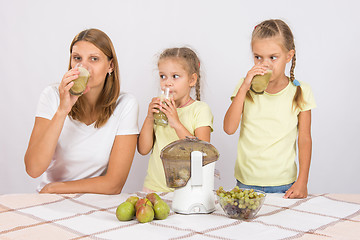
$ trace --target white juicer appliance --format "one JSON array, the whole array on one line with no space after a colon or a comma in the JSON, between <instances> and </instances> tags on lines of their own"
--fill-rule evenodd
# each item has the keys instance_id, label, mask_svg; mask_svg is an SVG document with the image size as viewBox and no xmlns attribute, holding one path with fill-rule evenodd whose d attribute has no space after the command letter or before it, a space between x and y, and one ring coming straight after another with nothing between
<instances>
[{"instance_id":1,"label":"white juicer appliance","mask_svg":"<svg viewBox=\"0 0 360 240\"><path fill-rule=\"evenodd\" d=\"M215 161L219 159L219 154L216 148L208 142L202 141L194 137L186 137L188 138L175 141L163 148L160 156L162 160L168 187L175 188L172 203L172 210L175 212L185 214L206 213L210 213L215 210L214 181Z\"/></svg>"}]
</instances>

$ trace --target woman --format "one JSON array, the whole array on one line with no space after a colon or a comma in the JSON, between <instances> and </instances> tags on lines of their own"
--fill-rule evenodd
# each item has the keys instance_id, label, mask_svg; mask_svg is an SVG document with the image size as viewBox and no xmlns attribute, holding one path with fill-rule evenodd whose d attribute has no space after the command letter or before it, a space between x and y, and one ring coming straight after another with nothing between
<instances>
[{"instance_id":1,"label":"woman","mask_svg":"<svg viewBox=\"0 0 360 240\"><path fill-rule=\"evenodd\" d=\"M44 90L40 98L33 130L25 157L26 172L32 177L36 178L42 175L42 180L37 190L41 193L86 193L119 194L125 184L132 162L136 146L138 130L137 122L138 118L138 103L132 95L120 93L119 71L117 59L113 45L109 37L103 32L97 29L89 29L79 33L73 40L70 47L70 56L69 71L64 75L60 84L49 86ZM91 73L86 89L81 96L72 95L69 91L74 84L73 80L77 79L80 72L76 67L79 63Z\"/></svg>"}]
</instances>

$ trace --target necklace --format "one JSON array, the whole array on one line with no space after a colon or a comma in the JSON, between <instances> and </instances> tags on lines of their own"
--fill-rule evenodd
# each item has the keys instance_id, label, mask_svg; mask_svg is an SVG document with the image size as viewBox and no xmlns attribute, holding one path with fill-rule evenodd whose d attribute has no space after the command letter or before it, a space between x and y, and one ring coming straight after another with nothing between
<instances>
[{"instance_id":1,"label":"necklace","mask_svg":"<svg viewBox=\"0 0 360 240\"><path fill-rule=\"evenodd\" d=\"M181 108L187 105L192 99L190 96L190 99L184 104L178 107L179 108Z\"/></svg>"}]
</instances>

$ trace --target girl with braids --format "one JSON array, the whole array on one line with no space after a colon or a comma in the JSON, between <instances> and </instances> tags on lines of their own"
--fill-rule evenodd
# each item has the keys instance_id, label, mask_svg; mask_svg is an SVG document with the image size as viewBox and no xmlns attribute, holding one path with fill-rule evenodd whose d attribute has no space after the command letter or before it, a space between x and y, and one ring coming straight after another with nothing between
<instances>
[{"instance_id":1,"label":"girl with braids","mask_svg":"<svg viewBox=\"0 0 360 240\"><path fill-rule=\"evenodd\" d=\"M224 131L228 134L234 134L240 124L240 134L238 143L237 158L235 166L235 176L238 186L244 188L252 188L262 190L266 192L283 192L285 198L307 198L307 186L311 155L312 144L311 133L311 109L316 106L310 86L304 82L297 81L294 76L294 70L296 61L294 39L291 31L287 24L281 20L266 20L255 27L252 34L251 46L255 65L249 70L245 78L240 80L231 98L232 102L224 118ZM272 69L272 75L264 94L256 94L250 90L252 80L255 75L264 75L268 69ZM298 137L299 174L297 178L296 153L296 141ZM285 75L286 64L291 62L290 78Z\"/></svg>"},{"instance_id":2,"label":"girl with braids","mask_svg":"<svg viewBox=\"0 0 360 240\"><path fill-rule=\"evenodd\" d=\"M117 59L113 45L109 37L103 32L97 29L89 29L81 32L74 38L70 46L70 54L69 69L64 75L60 83L49 86L42 92L39 101L33 130L25 157L26 172L32 177L42 177L38 190L42 193L86 193L117 194L121 192L127 178L134 157L138 132L138 103L132 95L120 92L119 69ZM81 96L70 95L69 89L74 85L73 80L77 79L80 73L76 65L80 63L90 71L90 77L86 89Z\"/></svg>"},{"instance_id":3,"label":"girl with braids","mask_svg":"<svg viewBox=\"0 0 360 240\"><path fill-rule=\"evenodd\" d=\"M213 125L213 116L209 107L206 103L200 101L200 62L195 52L188 48L168 48L159 56L158 65L161 89L169 88L171 97L170 100L165 100L166 104L163 104L158 97L152 99L148 108L148 112L143 124L138 140L138 150L140 154L145 155L152 151L148 166L147 175L144 182L144 192L168 192L174 190L167 187L163 165L160 156L161 149L170 143L179 139L183 139L187 136L194 136L209 143ZM159 109L167 115L169 125L165 126L155 125L153 114L159 112ZM189 95L193 87L195 87L196 93L196 100Z\"/></svg>"}]
</instances>

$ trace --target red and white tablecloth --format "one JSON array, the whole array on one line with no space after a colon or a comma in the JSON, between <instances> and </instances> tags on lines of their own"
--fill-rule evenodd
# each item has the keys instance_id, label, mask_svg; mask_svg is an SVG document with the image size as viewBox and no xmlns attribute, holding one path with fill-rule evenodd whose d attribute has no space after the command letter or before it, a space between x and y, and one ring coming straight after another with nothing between
<instances>
[{"instance_id":1,"label":"red and white tablecloth","mask_svg":"<svg viewBox=\"0 0 360 240\"><path fill-rule=\"evenodd\" d=\"M133 195L144 197L146 193L138 192L133 194L125 193L117 195L77 194L16 194L0 195L0 240L23 239L29 240L34 239L134 239L223 239L267 239L309 239L313 240L322 239L360 239L360 194L314 194L305 199L283 199L281 194L268 194L263 207L255 218L247 221L236 220L226 217L220 206L216 203L216 211L210 214L182 215L171 212L169 217L164 220L155 220L148 223L142 224L135 220L124 222L118 221L115 215L115 211L118 205L126 200L128 196ZM159 195L171 205L173 193L163 193Z\"/></svg>"}]
</instances>

